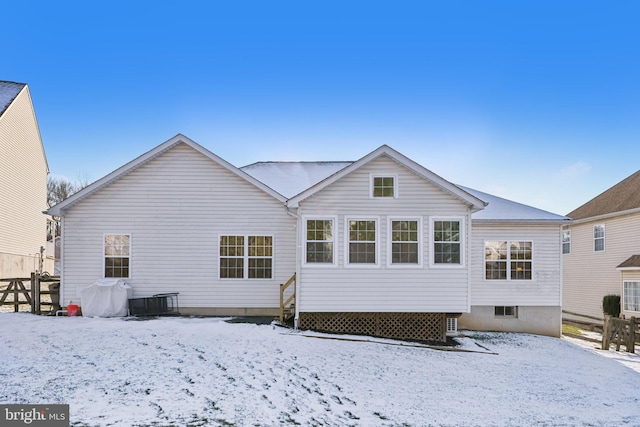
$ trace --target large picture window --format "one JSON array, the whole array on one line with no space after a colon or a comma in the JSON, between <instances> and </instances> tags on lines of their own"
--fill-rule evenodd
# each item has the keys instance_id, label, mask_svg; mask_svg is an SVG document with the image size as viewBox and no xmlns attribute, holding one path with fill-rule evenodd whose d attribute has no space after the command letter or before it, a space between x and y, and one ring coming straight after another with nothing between
<instances>
[{"instance_id":1,"label":"large picture window","mask_svg":"<svg viewBox=\"0 0 640 427\"><path fill-rule=\"evenodd\" d=\"M273 236L265 236L225 235L220 237L219 256L219 272L220 278L227 279L271 279L273 276Z\"/></svg>"},{"instance_id":2,"label":"large picture window","mask_svg":"<svg viewBox=\"0 0 640 427\"><path fill-rule=\"evenodd\" d=\"M105 234L104 239L104 278L128 278L130 274L131 235L127 234Z\"/></svg>"},{"instance_id":3,"label":"large picture window","mask_svg":"<svg viewBox=\"0 0 640 427\"><path fill-rule=\"evenodd\" d=\"M458 265L462 264L462 250L461 221L457 220L433 220L433 260L434 264L449 265L453 264Z\"/></svg>"},{"instance_id":4,"label":"large picture window","mask_svg":"<svg viewBox=\"0 0 640 427\"><path fill-rule=\"evenodd\" d=\"M391 220L391 235L392 239L391 250L391 264L419 264L419 238L418 221L414 220Z\"/></svg>"},{"instance_id":5,"label":"large picture window","mask_svg":"<svg viewBox=\"0 0 640 427\"><path fill-rule=\"evenodd\" d=\"M640 281L625 281L623 284L623 300L624 310L627 311L640 312Z\"/></svg>"},{"instance_id":6,"label":"large picture window","mask_svg":"<svg viewBox=\"0 0 640 427\"><path fill-rule=\"evenodd\" d=\"M490 280L532 280L532 270L533 254L531 241L487 241L485 244L485 279Z\"/></svg>"},{"instance_id":7,"label":"large picture window","mask_svg":"<svg viewBox=\"0 0 640 427\"><path fill-rule=\"evenodd\" d=\"M349 247L348 251L350 264L376 264L376 220L348 220Z\"/></svg>"},{"instance_id":8,"label":"large picture window","mask_svg":"<svg viewBox=\"0 0 640 427\"><path fill-rule=\"evenodd\" d=\"M308 219L306 222L306 263L317 263L332 264L334 261L334 221L331 219Z\"/></svg>"}]
</instances>

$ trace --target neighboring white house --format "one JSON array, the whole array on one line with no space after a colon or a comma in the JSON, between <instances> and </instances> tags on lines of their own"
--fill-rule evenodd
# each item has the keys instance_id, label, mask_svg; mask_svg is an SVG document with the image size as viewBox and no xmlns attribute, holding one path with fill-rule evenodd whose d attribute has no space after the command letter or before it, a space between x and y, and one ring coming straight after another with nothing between
<instances>
[{"instance_id":1,"label":"neighboring white house","mask_svg":"<svg viewBox=\"0 0 640 427\"><path fill-rule=\"evenodd\" d=\"M622 295L621 307L623 315L639 317L640 311L640 170L568 214L575 221L564 227L563 244L563 274L564 285L563 308L566 317L576 320L590 321L603 318L602 301L604 296L609 294Z\"/></svg>"},{"instance_id":2,"label":"neighboring white house","mask_svg":"<svg viewBox=\"0 0 640 427\"><path fill-rule=\"evenodd\" d=\"M48 213L62 216L62 276L63 302L77 301L77 290L103 277L122 277L133 287L134 297L166 292L180 292L180 312L191 314L234 315L277 314L280 306L279 286L295 274L297 290L294 319L301 328L443 341L448 319L458 318L462 327L511 331L522 331L559 336L561 328L561 286L560 243L561 229L567 218L454 185L385 145L354 162L263 162L238 169L182 135L178 135L51 208Z\"/></svg>"},{"instance_id":3,"label":"neighboring white house","mask_svg":"<svg viewBox=\"0 0 640 427\"><path fill-rule=\"evenodd\" d=\"M22 278L29 277L30 273L40 268L41 247L46 247L47 218L41 214L47 207L47 184L48 166L28 86L22 83L0 81L0 198L1 202L0 217L0 278ZM42 268L52 267L52 260Z\"/></svg>"}]
</instances>

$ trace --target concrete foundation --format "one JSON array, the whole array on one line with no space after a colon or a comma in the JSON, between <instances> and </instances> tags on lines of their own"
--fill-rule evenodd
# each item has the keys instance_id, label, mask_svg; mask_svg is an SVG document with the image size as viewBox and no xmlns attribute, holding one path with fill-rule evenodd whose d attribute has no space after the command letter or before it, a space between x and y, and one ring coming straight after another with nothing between
<instances>
[{"instance_id":1,"label":"concrete foundation","mask_svg":"<svg viewBox=\"0 0 640 427\"><path fill-rule=\"evenodd\" d=\"M495 306L471 306L471 313L462 314L458 321L458 329L511 332L519 332L550 336L553 337L560 337L562 332L562 312L560 306L518 306L516 317L495 316Z\"/></svg>"}]
</instances>

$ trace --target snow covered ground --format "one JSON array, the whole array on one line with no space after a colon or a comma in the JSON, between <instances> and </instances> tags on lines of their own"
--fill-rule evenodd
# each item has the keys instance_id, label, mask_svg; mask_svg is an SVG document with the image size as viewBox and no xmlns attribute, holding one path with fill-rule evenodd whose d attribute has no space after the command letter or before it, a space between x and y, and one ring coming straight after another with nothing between
<instances>
[{"instance_id":1,"label":"snow covered ground","mask_svg":"<svg viewBox=\"0 0 640 427\"><path fill-rule=\"evenodd\" d=\"M367 426L591 426L640 425L640 355L625 355L619 360L602 351L582 347L565 340L522 334L476 333L461 340L463 352L443 351L391 341L372 342L326 339L327 335L298 333L269 325L231 324L215 318L163 318L146 321L35 316L27 313L0 313L0 403L70 404L72 426L202 426L346 425Z\"/></svg>"}]
</instances>

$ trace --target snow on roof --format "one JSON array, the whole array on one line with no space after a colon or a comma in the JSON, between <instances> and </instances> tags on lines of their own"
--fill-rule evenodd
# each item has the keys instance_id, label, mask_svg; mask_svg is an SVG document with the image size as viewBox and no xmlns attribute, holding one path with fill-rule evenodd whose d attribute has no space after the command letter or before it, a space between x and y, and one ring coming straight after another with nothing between
<instances>
[{"instance_id":1,"label":"snow on roof","mask_svg":"<svg viewBox=\"0 0 640 427\"><path fill-rule=\"evenodd\" d=\"M336 162L259 162L240 168L245 172L286 197L290 198L300 193L353 163L348 161L338 161ZM568 218L526 205L515 202L485 193L466 187L456 186L489 204L486 208L473 214L471 218L479 220L492 220L557 221L568 220Z\"/></svg>"},{"instance_id":2,"label":"snow on roof","mask_svg":"<svg viewBox=\"0 0 640 427\"><path fill-rule=\"evenodd\" d=\"M502 220L507 221L511 220L538 221L558 221L569 220L569 218L536 208L499 197L463 186L458 186L463 189L488 203L488 206L483 210L472 214L472 219L477 220Z\"/></svg>"},{"instance_id":3,"label":"snow on roof","mask_svg":"<svg viewBox=\"0 0 640 427\"><path fill-rule=\"evenodd\" d=\"M239 168L284 196L290 198L298 194L329 177L330 176L353 163L350 161L334 161L330 162L259 162Z\"/></svg>"},{"instance_id":4,"label":"snow on roof","mask_svg":"<svg viewBox=\"0 0 640 427\"><path fill-rule=\"evenodd\" d=\"M0 117L6 109L20 92L27 84L4 81L0 81Z\"/></svg>"}]
</instances>

